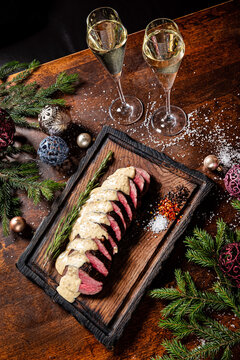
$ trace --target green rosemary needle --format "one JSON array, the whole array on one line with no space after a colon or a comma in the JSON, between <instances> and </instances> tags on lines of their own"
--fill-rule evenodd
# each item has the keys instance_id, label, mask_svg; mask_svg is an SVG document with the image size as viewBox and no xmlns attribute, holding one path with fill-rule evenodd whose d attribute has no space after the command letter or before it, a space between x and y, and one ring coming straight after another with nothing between
<instances>
[{"instance_id":1,"label":"green rosemary needle","mask_svg":"<svg viewBox=\"0 0 240 360\"><path fill-rule=\"evenodd\" d=\"M63 250L66 245L66 242L71 232L73 226L79 215L80 210L87 200L89 196L91 191L98 185L99 178L105 173L108 167L109 161L112 159L113 153L112 151L109 151L107 155L100 165L98 169L95 173L91 180L89 180L84 191L80 193L79 197L76 204L72 208L70 212L60 220L53 239L47 248L45 256L46 259L45 266L48 261L54 261Z\"/></svg>"}]
</instances>

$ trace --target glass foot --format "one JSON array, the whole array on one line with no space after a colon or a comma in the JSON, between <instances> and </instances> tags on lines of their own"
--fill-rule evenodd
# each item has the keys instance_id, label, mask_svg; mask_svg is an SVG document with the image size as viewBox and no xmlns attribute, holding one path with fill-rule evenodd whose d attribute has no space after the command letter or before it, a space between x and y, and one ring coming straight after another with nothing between
<instances>
[{"instance_id":1,"label":"glass foot","mask_svg":"<svg viewBox=\"0 0 240 360\"><path fill-rule=\"evenodd\" d=\"M137 98L133 96L127 96L129 95L125 96L126 104L123 104L119 98L113 101L109 109L109 113L112 119L118 122L123 125L129 125L134 123L138 121L141 117L143 113L143 105L141 101Z\"/></svg>"},{"instance_id":2,"label":"glass foot","mask_svg":"<svg viewBox=\"0 0 240 360\"><path fill-rule=\"evenodd\" d=\"M187 123L187 116L185 112L180 108L176 106L172 105L170 107L170 115L166 115L166 107L164 106L161 107L155 111L152 117L151 122L153 128L160 134L166 136L174 136L178 134L183 130Z\"/></svg>"}]
</instances>

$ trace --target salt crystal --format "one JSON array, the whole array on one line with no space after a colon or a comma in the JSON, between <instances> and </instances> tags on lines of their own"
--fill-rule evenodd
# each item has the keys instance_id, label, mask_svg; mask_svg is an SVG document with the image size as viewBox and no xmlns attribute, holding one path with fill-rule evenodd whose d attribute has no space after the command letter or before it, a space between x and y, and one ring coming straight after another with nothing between
<instances>
[{"instance_id":1,"label":"salt crystal","mask_svg":"<svg viewBox=\"0 0 240 360\"><path fill-rule=\"evenodd\" d=\"M158 233L167 229L169 221L168 220L166 217L160 214L159 214L149 222L149 224L150 230L154 232L154 233Z\"/></svg>"}]
</instances>

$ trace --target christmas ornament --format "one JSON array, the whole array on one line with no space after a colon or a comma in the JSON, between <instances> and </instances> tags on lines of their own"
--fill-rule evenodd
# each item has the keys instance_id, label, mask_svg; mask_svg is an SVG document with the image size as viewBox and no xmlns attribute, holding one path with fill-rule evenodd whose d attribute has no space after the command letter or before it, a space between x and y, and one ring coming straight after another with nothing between
<instances>
[{"instance_id":1,"label":"christmas ornament","mask_svg":"<svg viewBox=\"0 0 240 360\"><path fill-rule=\"evenodd\" d=\"M85 148L89 147L90 144L92 140L90 134L86 133L82 133L78 135L77 140L77 145L81 148Z\"/></svg>"},{"instance_id":2,"label":"christmas ornament","mask_svg":"<svg viewBox=\"0 0 240 360\"><path fill-rule=\"evenodd\" d=\"M219 264L220 268L233 282L239 289L240 287L240 243L230 243L232 244L228 244L223 247L220 253L219 260Z\"/></svg>"},{"instance_id":3,"label":"christmas ornament","mask_svg":"<svg viewBox=\"0 0 240 360\"><path fill-rule=\"evenodd\" d=\"M18 233L23 231L24 230L26 226L26 222L24 218L20 216L17 216L13 218L10 221L10 229L13 231Z\"/></svg>"},{"instance_id":4,"label":"christmas ornament","mask_svg":"<svg viewBox=\"0 0 240 360\"><path fill-rule=\"evenodd\" d=\"M61 137L55 136L49 136L42 140L39 146L38 150L38 154L42 162L55 166L58 165L61 165L67 158L69 151L69 149L66 143Z\"/></svg>"},{"instance_id":5,"label":"christmas ornament","mask_svg":"<svg viewBox=\"0 0 240 360\"><path fill-rule=\"evenodd\" d=\"M237 197L238 200L240 200L240 165L238 164L237 164L233 166L232 167L226 174L224 180L225 187L231 196Z\"/></svg>"},{"instance_id":6,"label":"christmas ornament","mask_svg":"<svg viewBox=\"0 0 240 360\"><path fill-rule=\"evenodd\" d=\"M13 139L15 131L15 127L14 122L8 113L4 110L0 108L0 151L3 150L4 150L10 145L13 143Z\"/></svg>"},{"instance_id":7,"label":"christmas ornament","mask_svg":"<svg viewBox=\"0 0 240 360\"><path fill-rule=\"evenodd\" d=\"M207 155L209 156L205 157L203 164L205 168L209 169L209 170L213 171L218 170L216 171L221 171L221 167L219 166L219 162L218 158L214 155Z\"/></svg>"},{"instance_id":8,"label":"christmas ornament","mask_svg":"<svg viewBox=\"0 0 240 360\"><path fill-rule=\"evenodd\" d=\"M54 105L48 105L43 108L38 117L39 125L42 130L46 133L50 135L59 135L64 131L66 130L71 119L67 111L66 110Z\"/></svg>"}]
</instances>

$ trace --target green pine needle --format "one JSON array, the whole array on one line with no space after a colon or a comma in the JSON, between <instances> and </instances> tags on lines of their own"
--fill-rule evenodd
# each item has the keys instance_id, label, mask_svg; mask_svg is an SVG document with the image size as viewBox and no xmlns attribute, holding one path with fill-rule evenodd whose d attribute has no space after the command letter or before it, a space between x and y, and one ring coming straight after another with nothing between
<instances>
[{"instance_id":1,"label":"green pine needle","mask_svg":"<svg viewBox=\"0 0 240 360\"><path fill-rule=\"evenodd\" d=\"M240 212L240 200L236 199L234 199L231 203L235 210L238 210L236 211Z\"/></svg>"},{"instance_id":2,"label":"green pine needle","mask_svg":"<svg viewBox=\"0 0 240 360\"><path fill-rule=\"evenodd\" d=\"M62 190L65 185L66 184L53 181L54 180L46 180L40 181L39 171L36 163L34 162L21 163L17 162L0 161L0 216L2 223L4 236L9 235L9 219L17 215L20 215L20 200L14 196L15 192L19 190L26 192L29 198L33 200L34 204L38 204L43 197L48 201L53 199L54 193L59 190ZM27 151L28 147L26 147Z\"/></svg>"},{"instance_id":3,"label":"green pine needle","mask_svg":"<svg viewBox=\"0 0 240 360\"><path fill-rule=\"evenodd\" d=\"M5 64L0 67L0 78L1 80L5 80L8 76L14 73L22 70L29 66L28 65L27 63L21 63L17 61L11 61Z\"/></svg>"},{"instance_id":4,"label":"green pine needle","mask_svg":"<svg viewBox=\"0 0 240 360\"><path fill-rule=\"evenodd\" d=\"M161 312L162 317L159 322L159 327L172 331L174 338L171 340L165 340L160 344L166 348L166 353L161 357L152 358L152 360L204 360L207 358L215 360L217 356L222 360L227 360L231 359L233 346L240 344L240 330L233 331L214 319L210 316L211 312L231 311L236 316L240 319L240 291L236 291L231 283L221 271L218 265L218 260L221 249L226 244L240 240L240 230L232 231L222 219L217 219L217 229L215 238L211 236L204 230L195 228L192 236L186 238L185 243L187 247L186 255L189 260L203 267L210 267L215 271L219 281L214 283L211 289L204 291L199 290L188 272L183 272L179 269L175 270L176 288L161 288L150 291L150 296L157 299L165 300L169 302ZM181 341L190 335L195 335L200 340L200 345L190 350ZM236 210L239 210L239 203L235 200L234 202Z\"/></svg>"},{"instance_id":5,"label":"green pine needle","mask_svg":"<svg viewBox=\"0 0 240 360\"><path fill-rule=\"evenodd\" d=\"M38 123L27 121L26 118L37 117L44 106L53 104L61 106L65 106L66 104L64 99L58 98L51 98L60 92L63 94L72 94L75 92L79 82L78 79L78 74L68 74L65 72L60 73L57 77L55 82L46 88L42 88L35 82L25 84L25 82L40 65L39 61L35 60L30 63L20 63L16 61L7 63L0 68L0 78L3 82L0 86L0 108L5 109L11 116L17 126L29 128L39 129ZM22 69L25 69L14 76L8 82L7 77L11 74Z\"/></svg>"}]
</instances>

